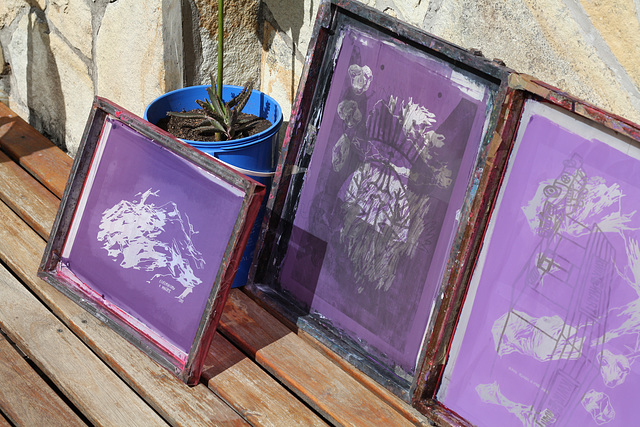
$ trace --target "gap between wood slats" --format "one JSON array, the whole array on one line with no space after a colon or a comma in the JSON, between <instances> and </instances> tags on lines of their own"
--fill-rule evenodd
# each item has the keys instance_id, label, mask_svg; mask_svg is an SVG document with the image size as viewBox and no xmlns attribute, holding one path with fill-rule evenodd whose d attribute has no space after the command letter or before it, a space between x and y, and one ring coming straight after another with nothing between
<instances>
[{"instance_id":1,"label":"gap between wood slats","mask_svg":"<svg viewBox=\"0 0 640 427\"><path fill-rule=\"evenodd\" d=\"M71 427L87 425L86 419L58 390L55 386L48 382L48 377L41 377L41 371L32 365L17 347L3 334L0 338L0 406L3 414L15 424L19 425L40 426L62 425Z\"/></svg>"},{"instance_id":2,"label":"gap between wood slats","mask_svg":"<svg viewBox=\"0 0 640 427\"><path fill-rule=\"evenodd\" d=\"M0 427L13 427L13 426L7 418L6 414L3 413L0 407Z\"/></svg>"},{"instance_id":3,"label":"gap between wood slats","mask_svg":"<svg viewBox=\"0 0 640 427\"><path fill-rule=\"evenodd\" d=\"M279 395L278 399L284 403L279 406L285 410L284 413L294 411L295 412L296 404L301 405L296 397L284 391L284 394ZM4 190L0 187L0 191L5 197L5 199L10 200L15 210L25 209L24 205L25 201L25 197L16 197L16 192ZM250 405L246 405L249 402L235 401L234 406L239 412L248 414L258 412ZM283 416L278 417L276 412L270 409L279 405L268 404L263 406L263 409L268 409L267 412L274 416L274 420L283 419ZM36 228L38 220L42 221L53 220L44 215L34 220L31 216L27 218L33 227ZM312 420L312 415L304 414L310 410L304 406L297 409L301 416L300 418ZM22 180L25 187L32 188L36 188L41 185L37 183L31 177L27 177L33 182L29 184L28 179ZM0 168L0 172L7 173L17 174L9 167ZM58 204L58 200L54 197L55 201L48 200L49 204ZM52 212L48 213L51 218L55 215L55 208ZM28 193L29 189L22 192ZM219 392L223 391L218 386ZM315 420L312 424L317 424Z\"/></svg>"},{"instance_id":4,"label":"gap between wood slats","mask_svg":"<svg viewBox=\"0 0 640 427\"><path fill-rule=\"evenodd\" d=\"M4 104L0 102L0 148L38 179L41 183L59 197L62 196L73 160Z\"/></svg>"},{"instance_id":5,"label":"gap between wood slats","mask_svg":"<svg viewBox=\"0 0 640 427\"><path fill-rule=\"evenodd\" d=\"M177 425L214 425L225 422L242 424L243 420L228 406L203 385L189 388L113 331L52 287L35 276L41 255L44 250L44 241L20 219L2 203L0 203L0 224L4 225L0 230L0 256L21 280L44 301L51 310L103 360L165 418ZM8 251L2 249L5 242L16 249Z\"/></svg>"},{"instance_id":6,"label":"gap between wood slats","mask_svg":"<svg viewBox=\"0 0 640 427\"><path fill-rule=\"evenodd\" d=\"M417 425L426 426L432 425L426 417L417 410L383 387L374 380L359 370L312 336L300 329L281 313L276 312L270 307L252 293L242 289L243 293L260 307L266 311L278 321L296 333L299 337L334 363L340 368L353 377L381 399L388 403L409 420Z\"/></svg>"},{"instance_id":7,"label":"gap between wood slats","mask_svg":"<svg viewBox=\"0 0 640 427\"><path fill-rule=\"evenodd\" d=\"M254 425L269 426L283 426L296 425L323 426L327 425L322 419L287 390L278 382L217 332L206 360L203 372L203 379L214 392L243 414L248 421Z\"/></svg>"},{"instance_id":8,"label":"gap between wood slats","mask_svg":"<svg viewBox=\"0 0 640 427\"><path fill-rule=\"evenodd\" d=\"M59 201L56 196L45 188L23 169L15 163L4 153L0 151L0 194L0 198L42 237L47 239L57 212Z\"/></svg>"},{"instance_id":9,"label":"gap between wood slats","mask_svg":"<svg viewBox=\"0 0 640 427\"><path fill-rule=\"evenodd\" d=\"M38 301L33 297L15 277L3 267L0 270L0 293L3 303L0 307L0 326L28 357L32 359L47 376L64 392L77 408L81 410L93 424L118 426L126 423L138 425L163 425L162 419L113 374L90 350Z\"/></svg>"},{"instance_id":10,"label":"gap between wood slats","mask_svg":"<svg viewBox=\"0 0 640 427\"><path fill-rule=\"evenodd\" d=\"M61 191L60 187L59 185L58 192L57 190L56 194L61 195L62 193L62 189ZM68 173L68 171L64 171L66 172L67 175ZM39 166L42 167L43 165L41 165ZM70 170L70 166L69 164L69 168ZM269 371L269 369L266 370ZM48 165L44 165L45 166L46 166ZM40 175L42 175L41 173ZM331 363L333 363L332 361ZM62 187L63 189L63 186ZM277 378L277 375L276 376Z\"/></svg>"},{"instance_id":11,"label":"gap between wood slats","mask_svg":"<svg viewBox=\"0 0 640 427\"><path fill-rule=\"evenodd\" d=\"M230 340L254 357L257 362L332 423L352 425L414 425L411 422L323 355L309 345L274 318L238 289L233 289L222 315L220 328Z\"/></svg>"}]
</instances>

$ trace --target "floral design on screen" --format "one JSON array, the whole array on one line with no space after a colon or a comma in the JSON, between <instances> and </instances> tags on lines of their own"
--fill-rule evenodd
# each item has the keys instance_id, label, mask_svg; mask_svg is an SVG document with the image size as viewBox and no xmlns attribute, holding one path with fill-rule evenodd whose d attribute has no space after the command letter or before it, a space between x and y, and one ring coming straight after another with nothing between
<instances>
[{"instance_id":1,"label":"floral design on screen","mask_svg":"<svg viewBox=\"0 0 640 427\"><path fill-rule=\"evenodd\" d=\"M205 262L201 253L196 249L192 241L192 236L197 233L193 228L187 215L183 215L175 203L169 202L159 206L147 200L151 197L158 197L159 191L148 190L143 193L137 193L132 201L122 200L112 207L103 212L97 237L98 241L103 242L102 247L115 262L119 262L121 267L155 273L147 282L165 277L174 278L184 289L176 298L181 302L203 281L194 274L194 269L203 269Z\"/></svg>"},{"instance_id":2,"label":"floral design on screen","mask_svg":"<svg viewBox=\"0 0 640 427\"><path fill-rule=\"evenodd\" d=\"M344 196L343 211L345 220L340 232L340 240L354 269L359 293L370 283L378 290L388 291L394 280L399 261L404 257L413 258L421 235L426 228L425 219L429 212L430 198L427 191L417 191L411 188L410 181L419 182L423 190L427 187L448 188L452 183L452 172L446 163L438 161L434 153L445 145L445 137L432 129L437 122L435 115L426 107L415 102L412 97L400 100L395 96L377 100L366 114L366 120L359 108L358 98L377 95L366 93L375 77L368 65L351 64L348 70L352 88L337 106L337 114L344 123L344 132L338 140L332 151L332 167L335 172L340 172L350 157L362 159L354 171L346 181L341 192ZM410 166L416 164L425 165L425 170L417 171Z\"/></svg>"}]
</instances>

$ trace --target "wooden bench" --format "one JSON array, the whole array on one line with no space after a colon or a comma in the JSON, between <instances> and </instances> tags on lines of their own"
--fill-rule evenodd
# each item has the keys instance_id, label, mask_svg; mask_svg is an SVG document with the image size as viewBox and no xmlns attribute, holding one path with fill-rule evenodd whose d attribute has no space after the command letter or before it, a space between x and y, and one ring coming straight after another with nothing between
<instances>
[{"instance_id":1,"label":"wooden bench","mask_svg":"<svg viewBox=\"0 0 640 427\"><path fill-rule=\"evenodd\" d=\"M232 291L207 359L201 383L194 387L187 387L129 343L35 275L72 165L73 160L4 105L0 104L0 312L0 425L108 425L123 426L182 425L189 426L235 424L270 425L433 425L412 408L352 369L302 333L297 335L237 288Z\"/></svg>"}]
</instances>

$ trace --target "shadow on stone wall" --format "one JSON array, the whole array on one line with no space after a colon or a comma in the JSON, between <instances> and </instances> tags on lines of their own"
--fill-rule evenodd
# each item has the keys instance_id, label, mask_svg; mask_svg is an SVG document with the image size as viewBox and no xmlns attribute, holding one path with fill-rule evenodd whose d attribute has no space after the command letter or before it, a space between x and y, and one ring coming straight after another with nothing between
<instances>
[{"instance_id":1,"label":"shadow on stone wall","mask_svg":"<svg viewBox=\"0 0 640 427\"><path fill-rule=\"evenodd\" d=\"M66 115L64 99L59 73L55 58L51 48L50 31L44 11L36 6L32 6L29 12L28 21L26 82L27 86L27 103L29 110L29 121L32 126L49 139L64 150L68 151L65 144L66 126Z\"/></svg>"},{"instance_id":2,"label":"shadow on stone wall","mask_svg":"<svg viewBox=\"0 0 640 427\"><path fill-rule=\"evenodd\" d=\"M184 86L191 86L197 83L198 70L202 62L202 57L201 53L202 47L202 43L198 29L193 25L199 21L197 8L192 0L182 0L182 34L184 53L183 61L184 67L183 72Z\"/></svg>"},{"instance_id":3,"label":"shadow on stone wall","mask_svg":"<svg viewBox=\"0 0 640 427\"><path fill-rule=\"evenodd\" d=\"M296 56L300 54L304 56L306 53L307 46L299 46L301 30L305 23L305 12L309 14L306 21L314 23L315 12L313 2L309 2L309 10L305 11L305 2L300 0L292 0L288 1L261 1L259 17L261 15L259 33L264 51L270 51L274 35L265 30L265 22L269 23L276 33L283 35L290 34L291 38L289 41L291 52L290 57L288 60L291 70L290 75L289 88L291 96L295 96L298 83L296 76Z\"/></svg>"}]
</instances>

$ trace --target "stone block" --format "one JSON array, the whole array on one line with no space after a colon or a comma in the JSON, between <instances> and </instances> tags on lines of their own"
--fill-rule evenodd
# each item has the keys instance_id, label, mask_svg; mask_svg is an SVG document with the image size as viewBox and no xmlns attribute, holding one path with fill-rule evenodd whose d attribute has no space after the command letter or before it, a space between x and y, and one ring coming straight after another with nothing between
<instances>
[{"instance_id":1,"label":"stone block","mask_svg":"<svg viewBox=\"0 0 640 427\"><path fill-rule=\"evenodd\" d=\"M225 2L223 83L227 84L244 85L249 79L259 84L261 56L261 43L259 35L259 16L260 2L256 0L239 0L232 2ZM218 31L217 2L212 0L195 0L199 13L199 20L196 24L201 50L192 54L199 57L201 61L196 74L194 84L210 84L210 74L217 74L217 37Z\"/></svg>"},{"instance_id":2,"label":"stone block","mask_svg":"<svg viewBox=\"0 0 640 427\"><path fill-rule=\"evenodd\" d=\"M96 46L97 93L139 115L143 114L145 106L156 97L169 90L176 89L166 84L167 76L173 74L166 67L182 66L173 62L165 62L165 49L182 51L180 40L167 40L163 34L163 28L169 26L176 27L168 21L181 22L181 17L177 10L168 16L163 14L163 0L122 0L108 4L97 35ZM171 81L177 80L172 76Z\"/></svg>"},{"instance_id":3,"label":"stone block","mask_svg":"<svg viewBox=\"0 0 640 427\"><path fill-rule=\"evenodd\" d=\"M28 14L24 14L18 21L13 24L13 30L10 34L8 41L4 48L6 59L11 61L11 74L8 76L9 82L7 90L9 106L18 114L28 121L27 93L27 83L28 47L29 18Z\"/></svg>"},{"instance_id":4,"label":"stone block","mask_svg":"<svg viewBox=\"0 0 640 427\"><path fill-rule=\"evenodd\" d=\"M5 62L3 49L0 43L0 102L9 105L9 99L10 77L7 71L5 74L6 70L4 66Z\"/></svg>"},{"instance_id":5,"label":"stone block","mask_svg":"<svg viewBox=\"0 0 640 427\"><path fill-rule=\"evenodd\" d=\"M640 3L632 0L621 0L613 2L591 1L581 0L580 3L589 19L622 67L627 71L635 86L640 86L640 9Z\"/></svg>"},{"instance_id":6,"label":"stone block","mask_svg":"<svg viewBox=\"0 0 640 427\"><path fill-rule=\"evenodd\" d=\"M317 10L321 2L318 0L301 0L293 2L285 2L277 0L263 0L269 10L278 29L288 35L298 51L304 56L307 51L316 17Z\"/></svg>"},{"instance_id":7,"label":"stone block","mask_svg":"<svg viewBox=\"0 0 640 427\"><path fill-rule=\"evenodd\" d=\"M62 105L64 113L65 129L64 137L67 149L70 155L75 156L79 146L87 119L89 115L94 97L94 86L87 65L68 44L57 35L51 34L51 49L56 59Z\"/></svg>"},{"instance_id":8,"label":"stone block","mask_svg":"<svg viewBox=\"0 0 640 427\"><path fill-rule=\"evenodd\" d=\"M42 11L36 8L32 8L29 13L23 15L17 23L8 46L12 70L9 103L12 108L38 130L60 146L64 147L65 123L66 118L56 59L51 48L51 36L49 27Z\"/></svg>"},{"instance_id":9,"label":"stone block","mask_svg":"<svg viewBox=\"0 0 640 427\"><path fill-rule=\"evenodd\" d=\"M60 82L60 76L58 70L58 61L53 53L51 43L52 34L44 15L38 10L32 9L28 16L29 21L27 47L26 84L27 91L26 98L30 113L29 122L37 129L48 137L55 143L65 148L64 138L66 123L66 117L64 105L64 96Z\"/></svg>"},{"instance_id":10,"label":"stone block","mask_svg":"<svg viewBox=\"0 0 640 427\"><path fill-rule=\"evenodd\" d=\"M3 0L0 3L0 30L12 23L18 16L23 9L29 9L29 4L23 0Z\"/></svg>"},{"instance_id":11,"label":"stone block","mask_svg":"<svg viewBox=\"0 0 640 427\"><path fill-rule=\"evenodd\" d=\"M74 47L84 54L87 58L91 58L92 44L92 11L84 0L51 0L46 12L48 18L55 29Z\"/></svg>"},{"instance_id":12,"label":"stone block","mask_svg":"<svg viewBox=\"0 0 640 427\"><path fill-rule=\"evenodd\" d=\"M463 0L439 0L408 2L397 0L364 0L365 4L396 17L465 48L481 50L487 58L499 58L515 70L532 75L598 106L640 123L640 24L638 19L637 0L620 0L609 2L581 0L572 3L555 0L492 0L488 2L470 2ZM262 75L265 90L285 90L283 83L295 76L295 55L282 55L282 41L288 37L293 45L290 49L305 53L318 1L306 0L293 3L274 0L264 0L278 34L274 37L265 30L264 39L274 43L265 47ZM289 79L283 77L287 71Z\"/></svg>"},{"instance_id":13,"label":"stone block","mask_svg":"<svg viewBox=\"0 0 640 427\"><path fill-rule=\"evenodd\" d=\"M289 120L291 109L297 90L304 65L305 58L310 42L317 11L320 1L316 0L310 0L288 3L271 0L265 0L267 18L263 26L263 47L261 71L261 90L276 99L281 105L285 122Z\"/></svg>"},{"instance_id":14,"label":"stone block","mask_svg":"<svg viewBox=\"0 0 640 427\"><path fill-rule=\"evenodd\" d=\"M490 2L467 2L460 0L444 0L438 10L424 26L429 31L462 47L480 49L487 58L500 58L513 69L533 76L598 106L636 121L640 121L639 100L633 98L638 89L624 83L626 72L612 55L602 55L607 48L585 12L571 3L553 0L494 0Z\"/></svg>"},{"instance_id":15,"label":"stone block","mask_svg":"<svg viewBox=\"0 0 640 427\"><path fill-rule=\"evenodd\" d=\"M263 50L261 72L261 91L268 94L280 103L283 113L283 120L288 121L290 116L292 105L297 89L304 64L298 57L294 56L293 46L286 34L276 31L269 23L265 23L264 33L265 39L265 43L269 48Z\"/></svg>"}]
</instances>

